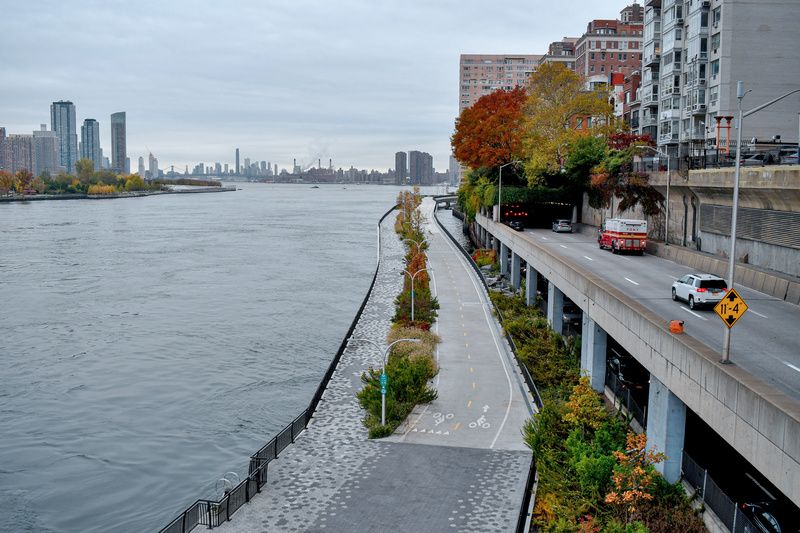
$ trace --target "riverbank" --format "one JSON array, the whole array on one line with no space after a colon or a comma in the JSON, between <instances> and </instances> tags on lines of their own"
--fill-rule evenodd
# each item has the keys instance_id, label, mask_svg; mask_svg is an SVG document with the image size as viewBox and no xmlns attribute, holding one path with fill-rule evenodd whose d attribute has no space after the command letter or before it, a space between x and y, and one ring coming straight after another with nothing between
<instances>
[{"instance_id":1,"label":"riverbank","mask_svg":"<svg viewBox=\"0 0 800 533\"><path fill-rule=\"evenodd\" d=\"M238 190L234 185L227 187L195 187L184 189L177 189L153 191L128 191L109 194L98 195L84 194L50 194L20 195L0 197L0 203L5 202L24 202L33 201L56 200L99 199L112 199L140 197L173 194L212 193L225 192L230 192Z\"/></svg>"}]
</instances>

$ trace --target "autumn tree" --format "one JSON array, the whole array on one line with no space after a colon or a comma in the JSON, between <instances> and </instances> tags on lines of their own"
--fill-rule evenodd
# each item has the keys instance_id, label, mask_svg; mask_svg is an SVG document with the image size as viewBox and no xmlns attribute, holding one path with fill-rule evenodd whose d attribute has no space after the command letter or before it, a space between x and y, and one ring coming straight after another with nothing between
<instances>
[{"instance_id":1,"label":"autumn tree","mask_svg":"<svg viewBox=\"0 0 800 533\"><path fill-rule=\"evenodd\" d=\"M525 89L518 87L511 90L497 90L480 98L471 106L463 110L456 121L454 134L451 138L451 144L455 158L461 163L473 169L496 167L520 158L522 151L523 108L527 97Z\"/></svg>"},{"instance_id":2,"label":"autumn tree","mask_svg":"<svg viewBox=\"0 0 800 533\"><path fill-rule=\"evenodd\" d=\"M598 395L592 388L590 384L590 378L586 376L582 376L579 381L573 388L572 392L566 404L567 411L564 416L564 420L580 430L585 434L587 429L595 430L603 424L607 417L605 411Z\"/></svg>"},{"instance_id":3,"label":"autumn tree","mask_svg":"<svg viewBox=\"0 0 800 533\"><path fill-rule=\"evenodd\" d=\"M32 173L26 169L22 169L17 171L15 176L16 180L16 189L19 194L24 194L30 187L33 178Z\"/></svg>"},{"instance_id":4,"label":"autumn tree","mask_svg":"<svg viewBox=\"0 0 800 533\"><path fill-rule=\"evenodd\" d=\"M646 434L637 434L629 431L627 438L626 450L612 452L618 463L612 476L613 489L605 496L605 502L618 506L623 511L626 522L629 522L637 517L641 504L644 502L653 500L652 490L654 485L655 479L659 474L655 470L654 465L662 462L667 458L664 454L653 449L646 449L647 439Z\"/></svg>"},{"instance_id":5,"label":"autumn tree","mask_svg":"<svg viewBox=\"0 0 800 533\"><path fill-rule=\"evenodd\" d=\"M0 194L7 195L10 191L14 189L16 181L14 176L9 173L4 171L0 171Z\"/></svg>"},{"instance_id":6,"label":"autumn tree","mask_svg":"<svg viewBox=\"0 0 800 533\"><path fill-rule=\"evenodd\" d=\"M93 181L94 173L94 164L92 160L85 158L77 160L75 164L77 178L84 184L88 184Z\"/></svg>"},{"instance_id":7,"label":"autumn tree","mask_svg":"<svg viewBox=\"0 0 800 533\"><path fill-rule=\"evenodd\" d=\"M528 87L528 97L524 110L525 116L522 143L526 161L525 165L529 184L534 185L542 184L548 175L559 175L575 142L587 134L588 129L581 127L591 118L602 122L612 114L612 108L603 91L585 91L583 78L560 63L544 63L531 76Z\"/></svg>"}]
</instances>

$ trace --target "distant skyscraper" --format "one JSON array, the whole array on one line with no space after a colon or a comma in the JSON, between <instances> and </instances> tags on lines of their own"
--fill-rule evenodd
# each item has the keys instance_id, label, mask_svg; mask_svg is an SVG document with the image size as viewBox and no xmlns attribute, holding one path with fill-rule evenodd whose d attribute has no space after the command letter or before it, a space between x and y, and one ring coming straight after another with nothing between
<instances>
[{"instance_id":1,"label":"distant skyscraper","mask_svg":"<svg viewBox=\"0 0 800 533\"><path fill-rule=\"evenodd\" d=\"M159 176L158 161L151 152L149 155L149 171L151 179L157 179Z\"/></svg>"},{"instance_id":2,"label":"distant skyscraper","mask_svg":"<svg viewBox=\"0 0 800 533\"><path fill-rule=\"evenodd\" d=\"M404 152L396 152L395 157L395 183L399 185L400 184L404 183L405 178L407 175L407 154Z\"/></svg>"},{"instance_id":3,"label":"distant skyscraper","mask_svg":"<svg viewBox=\"0 0 800 533\"><path fill-rule=\"evenodd\" d=\"M81 128L80 159L88 159L93 162L95 171L102 168L103 158L100 146L99 122L92 118L85 119Z\"/></svg>"},{"instance_id":4,"label":"distant skyscraper","mask_svg":"<svg viewBox=\"0 0 800 533\"><path fill-rule=\"evenodd\" d=\"M6 166L5 139L6 141L6 131L4 127L0 127L0 171L7 171Z\"/></svg>"},{"instance_id":5,"label":"distant skyscraper","mask_svg":"<svg viewBox=\"0 0 800 533\"><path fill-rule=\"evenodd\" d=\"M61 169L58 149L59 149L58 139L55 132L47 130L46 124L41 124L41 130L33 132L33 150L32 161L33 167L32 172L36 177L46 172L52 175L58 173Z\"/></svg>"},{"instance_id":6,"label":"distant skyscraper","mask_svg":"<svg viewBox=\"0 0 800 533\"><path fill-rule=\"evenodd\" d=\"M78 154L77 128L75 116L75 107L71 101L59 101L51 103L51 128L56 134L59 140L59 149L61 166L65 168L67 172L74 172Z\"/></svg>"},{"instance_id":7,"label":"distant skyscraper","mask_svg":"<svg viewBox=\"0 0 800 533\"><path fill-rule=\"evenodd\" d=\"M119 173L126 173L126 159L127 155L126 150L126 112L118 112L111 115L111 148L112 146L111 160L112 170Z\"/></svg>"},{"instance_id":8,"label":"distant skyscraper","mask_svg":"<svg viewBox=\"0 0 800 533\"><path fill-rule=\"evenodd\" d=\"M433 164L432 157L429 153L416 151L409 151L409 174L412 184L425 185L429 185L433 183Z\"/></svg>"},{"instance_id":9,"label":"distant skyscraper","mask_svg":"<svg viewBox=\"0 0 800 533\"><path fill-rule=\"evenodd\" d=\"M144 159L141 155L138 159L138 174L143 180L145 177L145 172Z\"/></svg>"},{"instance_id":10,"label":"distant skyscraper","mask_svg":"<svg viewBox=\"0 0 800 533\"><path fill-rule=\"evenodd\" d=\"M8 172L14 173L20 170L27 170L32 172L33 168L33 136L30 134L10 134L3 143L5 152L6 168Z\"/></svg>"},{"instance_id":11,"label":"distant skyscraper","mask_svg":"<svg viewBox=\"0 0 800 533\"><path fill-rule=\"evenodd\" d=\"M240 153L238 148L236 148L235 155L235 174L239 176L240 170Z\"/></svg>"}]
</instances>

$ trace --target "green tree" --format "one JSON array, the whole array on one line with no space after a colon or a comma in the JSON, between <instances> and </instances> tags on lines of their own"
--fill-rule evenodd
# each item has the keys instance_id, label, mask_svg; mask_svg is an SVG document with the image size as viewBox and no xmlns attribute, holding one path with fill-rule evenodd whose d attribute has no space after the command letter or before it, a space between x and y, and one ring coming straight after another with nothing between
<instances>
[{"instance_id":1,"label":"green tree","mask_svg":"<svg viewBox=\"0 0 800 533\"><path fill-rule=\"evenodd\" d=\"M82 184L89 184L93 182L94 172L94 163L89 159L83 158L78 160L75 164L77 177Z\"/></svg>"},{"instance_id":2,"label":"green tree","mask_svg":"<svg viewBox=\"0 0 800 533\"><path fill-rule=\"evenodd\" d=\"M586 434L587 429L594 430L600 427L607 418L605 411L598 395L591 387L589 376L582 376L574 387L570 396L566 404L567 412L564 416L564 420L580 430L584 434Z\"/></svg>"}]
</instances>

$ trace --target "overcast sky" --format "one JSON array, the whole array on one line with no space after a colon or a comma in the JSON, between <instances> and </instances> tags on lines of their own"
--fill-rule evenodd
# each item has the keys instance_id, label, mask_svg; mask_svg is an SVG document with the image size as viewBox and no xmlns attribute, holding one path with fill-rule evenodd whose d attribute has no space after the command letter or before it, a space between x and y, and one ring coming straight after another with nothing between
<instances>
[{"instance_id":1,"label":"overcast sky","mask_svg":"<svg viewBox=\"0 0 800 533\"><path fill-rule=\"evenodd\" d=\"M0 0L0 124L10 133L27 133L50 121L49 104L57 99L71 100L76 106L77 123L92 117L100 122L104 153L110 155L109 114L127 111L128 153L135 171L138 157L152 151L162 167L233 162L235 147L241 148L242 159L269 160L289 169L294 156L302 163L333 158L334 166L385 169L394 166L394 152L416 149L432 153L437 170L447 168L449 140L458 108L458 62L460 53L545 53L548 42L582 34L589 19L614 17L630 2L613 0L526 1L430 0L227 0L223 1L171 0L150 1Z\"/></svg>"}]
</instances>

